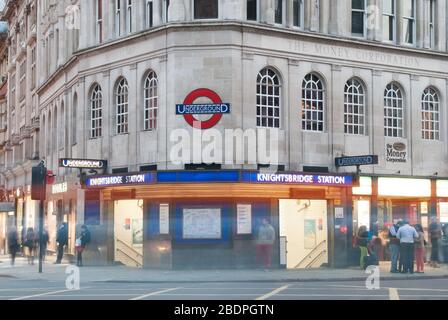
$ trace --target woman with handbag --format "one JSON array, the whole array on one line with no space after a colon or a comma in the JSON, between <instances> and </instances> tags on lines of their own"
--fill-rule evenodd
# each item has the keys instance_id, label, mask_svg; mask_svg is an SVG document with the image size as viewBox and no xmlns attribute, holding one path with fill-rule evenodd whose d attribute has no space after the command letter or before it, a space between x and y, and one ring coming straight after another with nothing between
<instances>
[{"instance_id":1,"label":"woman with handbag","mask_svg":"<svg viewBox=\"0 0 448 320\"><path fill-rule=\"evenodd\" d=\"M82 258L82 254L86 246L90 241L90 233L86 225L81 226L81 231L79 236L76 240L75 243L75 247L77 254L77 264L78 268L83 266Z\"/></svg>"}]
</instances>

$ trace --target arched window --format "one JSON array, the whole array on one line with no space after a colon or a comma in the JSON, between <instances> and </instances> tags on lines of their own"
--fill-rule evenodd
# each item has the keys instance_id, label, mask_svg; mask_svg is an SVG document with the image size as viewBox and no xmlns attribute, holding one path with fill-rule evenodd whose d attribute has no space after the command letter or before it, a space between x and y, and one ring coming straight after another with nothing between
<instances>
[{"instance_id":1,"label":"arched window","mask_svg":"<svg viewBox=\"0 0 448 320\"><path fill-rule=\"evenodd\" d=\"M422 138L428 140L439 140L440 134L440 118L439 97L437 93L433 88L429 87L424 90L422 97Z\"/></svg>"},{"instance_id":2,"label":"arched window","mask_svg":"<svg viewBox=\"0 0 448 320\"><path fill-rule=\"evenodd\" d=\"M404 117L403 112L403 98L402 91L398 85L393 83L387 84L384 94L384 135L387 137L403 137L403 121Z\"/></svg>"},{"instance_id":3,"label":"arched window","mask_svg":"<svg viewBox=\"0 0 448 320\"><path fill-rule=\"evenodd\" d=\"M281 92L281 87L279 78L276 72L270 68L265 68L259 72L257 80L257 126L261 127L278 128L280 127L280 114Z\"/></svg>"},{"instance_id":4,"label":"arched window","mask_svg":"<svg viewBox=\"0 0 448 320\"><path fill-rule=\"evenodd\" d=\"M346 134L365 135L365 98L364 89L362 85L358 80L354 79L350 79L345 85L344 94L344 131Z\"/></svg>"},{"instance_id":5,"label":"arched window","mask_svg":"<svg viewBox=\"0 0 448 320\"><path fill-rule=\"evenodd\" d=\"M101 87L97 84L95 84L91 91L90 100L90 138L97 138L102 136L102 94Z\"/></svg>"},{"instance_id":6,"label":"arched window","mask_svg":"<svg viewBox=\"0 0 448 320\"><path fill-rule=\"evenodd\" d=\"M145 79L144 84L144 130L155 130L157 127L158 105L158 82L157 75L154 71L150 71Z\"/></svg>"},{"instance_id":7,"label":"arched window","mask_svg":"<svg viewBox=\"0 0 448 320\"><path fill-rule=\"evenodd\" d=\"M54 110L53 121L53 125L52 132L53 136L52 145L52 152L55 152L57 148L58 144L57 145L58 139L58 118L57 105L56 105Z\"/></svg>"},{"instance_id":8,"label":"arched window","mask_svg":"<svg viewBox=\"0 0 448 320\"><path fill-rule=\"evenodd\" d=\"M77 124L77 116L78 100L77 93L74 94L72 109L72 130L71 128L72 136L72 143L73 145L76 144L77 140L76 134Z\"/></svg>"},{"instance_id":9,"label":"arched window","mask_svg":"<svg viewBox=\"0 0 448 320\"><path fill-rule=\"evenodd\" d=\"M118 83L116 87L115 103L116 105L116 133L119 134L128 133L128 114L129 108L128 93L128 84L125 78L121 78Z\"/></svg>"},{"instance_id":10,"label":"arched window","mask_svg":"<svg viewBox=\"0 0 448 320\"><path fill-rule=\"evenodd\" d=\"M52 116L51 109L48 114L47 128L46 133L47 131L46 137L47 135L46 144L46 154L49 155L51 150L52 142L52 132L51 128L53 124L52 121Z\"/></svg>"},{"instance_id":11,"label":"arched window","mask_svg":"<svg viewBox=\"0 0 448 320\"><path fill-rule=\"evenodd\" d=\"M65 102L61 101L60 122L59 120L59 143L58 148L61 149L64 147L65 139L66 124L65 123L65 108L64 103Z\"/></svg>"},{"instance_id":12,"label":"arched window","mask_svg":"<svg viewBox=\"0 0 448 320\"><path fill-rule=\"evenodd\" d=\"M309 74L305 76L302 85L302 129L306 131L313 131L322 132L324 131L325 101L325 91L323 83L321 79L317 75L313 74Z\"/></svg>"}]
</instances>

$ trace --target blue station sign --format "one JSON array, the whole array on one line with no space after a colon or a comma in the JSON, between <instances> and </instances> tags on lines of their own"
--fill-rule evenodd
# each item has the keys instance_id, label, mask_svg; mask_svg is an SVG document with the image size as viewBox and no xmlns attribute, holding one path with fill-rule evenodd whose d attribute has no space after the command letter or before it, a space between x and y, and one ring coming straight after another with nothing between
<instances>
[{"instance_id":1,"label":"blue station sign","mask_svg":"<svg viewBox=\"0 0 448 320\"><path fill-rule=\"evenodd\" d=\"M363 156L357 156L341 157L335 158L335 163L336 167L350 166L371 165L378 164L378 156L376 155L365 155Z\"/></svg>"},{"instance_id":2,"label":"blue station sign","mask_svg":"<svg viewBox=\"0 0 448 320\"><path fill-rule=\"evenodd\" d=\"M136 173L134 174L122 174L118 175L98 176L88 177L86 180L86 187L109 187L118 186L133 185L150 184L156 181L156 173Z\"/></svg>"},{"instance_id":3,"label":"blue station sign","mask_svg":"<svg viewBox=\"0 0 448 320\"><path fill-rule=\"evenodd\" d=\"M353 177L350 175L321 175L317 174L295 173L271 173L249 172L242 172L242 181L252 183L281 184L313 185L330 186L353 186Z\"/></svg>"},{"instance_id":4,"label":"blue station sign","mask_svg":"<svg viewBox=\"0 0 448 320\"><path fill-rule=\"evenodd\" d=\"M221 103L219 104L176 104L176 115L201 114L228 114L232 111L229 103Z\"/></svg>"}]
</instances>

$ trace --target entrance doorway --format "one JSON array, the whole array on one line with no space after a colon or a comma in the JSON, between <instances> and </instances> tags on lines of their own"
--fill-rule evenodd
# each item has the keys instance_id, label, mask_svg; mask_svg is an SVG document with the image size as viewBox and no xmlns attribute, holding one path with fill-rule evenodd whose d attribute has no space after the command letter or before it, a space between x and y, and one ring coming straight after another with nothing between
<instances>
[{"instance_id":1,"label":"entrance doorway","mask_svg":"<svg viewBox=\"0 0 448 320\"><path fill-rule=\"evenodd\" d=\"M120 200L114 202L114 257L115 261L120 262L125 265L132 267L143 267L143 200Z\"/></svg>"},{"instance_id":2,"label":"entrance doorway","mask_svg":"<svg viewBox=\"0 0 448 320\"><path fill-rule=\"evenodd\" d=\"M327 211L327 200L280 200L279 208L280 216L279 220L280 228L280 238L286 240L286 245L284 249L286 252L286 268L291 269L318 268L328 263L328 246Z\"/></svg>"}]
</instances>

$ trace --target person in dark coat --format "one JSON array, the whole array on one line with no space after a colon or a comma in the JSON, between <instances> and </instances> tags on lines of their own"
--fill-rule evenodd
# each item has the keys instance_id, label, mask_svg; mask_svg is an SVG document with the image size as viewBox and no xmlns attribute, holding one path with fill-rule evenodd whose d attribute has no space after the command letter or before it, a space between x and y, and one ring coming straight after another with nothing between
<instances>
[{"instance_id":1,"label":"person in dark coat","mask_svg":"<svg viewBox=\"0 0 448 320\"><path fill-rule=\"evenodd\" d=\"M48 231L46 227L45 226L42 232L42 244L40 241L39 236L40 236L38 232L37 235L37 243L42 246L42 261L45 261L47 250L48 245L49 241L49 236Z\"/></svg>"},{"instance_id":2,"label":"person in dark coat","mask_svg":"<svg viewBox=\"0 0 448 320\"><path fill-rule=\"evenodd\" d=\"M76 240L76 244L77 258L77 264L78 268L83 266L82 258L82 254L86 246L90 243L91 237L90 232L85 224L81 226L81 231L79 236Z\"/></svg>"},{"instance_id":3,"label":"person in dark coat","mask_svg":"<svg viewBox=\"0 0 448 320\"><path fill-rule=\"evenodd\" d=\"M58 243L56 264L60 264L62 261L64 251L64 247L68 244L68 227L66 222L64 222L57 232L56 242Z\"/></svg>"},{"instance_id":4,"label":"person in dark coat","mask_svg":"<svg viewBox=\"0 0 448 320\"><path fill-rule=\"evenodd\" d=\"M34 263L34 255L36 246L36 242L37 238L33 228L29 227L27 230L24 241L24 246L29 249L28 250L27 261L28 259L28 264L33 265Z\"/></svg>"},{"instance_id":5,"label":"person in dark coat","mask_svg":"<svg viewBox=\"0 0 448 320\"><path fill-rule=\"evenodd\" d=\"M15 265L15 260L18 250L19 252L20 247L19 243L17 230L15 226L14 226L10 228L10 229L7 236L8 246L9 252L11 256L11 265Z\"/></svg>"}]
</instances>

